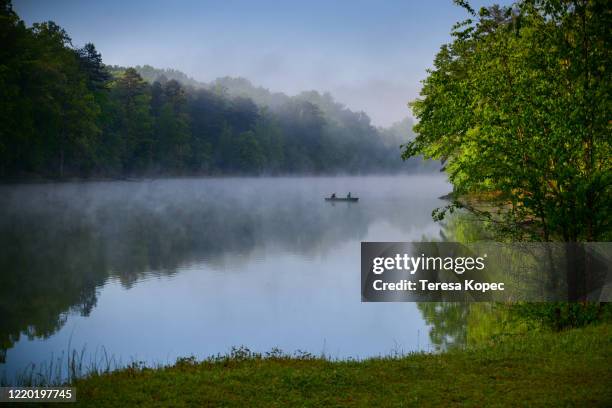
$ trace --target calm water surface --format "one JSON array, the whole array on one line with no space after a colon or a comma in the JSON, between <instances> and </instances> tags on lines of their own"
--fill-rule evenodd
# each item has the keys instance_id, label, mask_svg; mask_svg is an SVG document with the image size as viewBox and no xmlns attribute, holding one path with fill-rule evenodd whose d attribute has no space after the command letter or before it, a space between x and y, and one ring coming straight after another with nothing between
<instances>
[{"instance_id":1,"label":"calm water surface","mask_svg":"<svg viewBox=\"0 0 612 408\"><path fill-rule=\"evenodd\" d=\"M207 357L241 345L262 353L276 347L288 352L303 351L335 358L361 358L430 348L429 328L415 303L360 303L360 241L411 241L440 235L440 226L431 220L431 211L442 204L437 198L451 190L444 177L434 176L176 179L135 182L103 182L0 186L0 373L9 379L29 365L49 362L69 350L85 350L87 362L106 353L119 362L171 363L179 356ZM342 196L348 192L360 197L359 203L327 203L322 198L334 192Z\"/></svg>"}]
</instances>

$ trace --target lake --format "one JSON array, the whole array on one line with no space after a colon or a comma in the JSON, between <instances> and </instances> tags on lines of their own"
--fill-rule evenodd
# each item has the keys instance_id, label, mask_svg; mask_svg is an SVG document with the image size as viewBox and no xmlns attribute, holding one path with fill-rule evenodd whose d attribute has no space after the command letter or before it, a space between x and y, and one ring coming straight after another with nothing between
<instances>
[{"instance_id":1,"label":"lake","mask_svg":"<svg viewBox=\"0 0 612 408\"><path fill-rule=\"evenodd\" d=\"M0 374L9 382L33 363L40 367L63 358L69 349L84 353L84 362L111 358L118 365L139 361L154 365L172 363L180 356L204 357L229 352L234 345L263 353L277 347L288 353L305 352L335 358L362 358L431 349L430 327L416 303L360 303L360 241L412 241L439 237L442 227L431 219L431 211L444 203L437 198L452 189L443 175L393 176L164 179L160 180L11 185L0 186ZM349 192L361 198L358 203L329 203L322 199L334 192L341 196Z\"/></svg>"}]
</instances>

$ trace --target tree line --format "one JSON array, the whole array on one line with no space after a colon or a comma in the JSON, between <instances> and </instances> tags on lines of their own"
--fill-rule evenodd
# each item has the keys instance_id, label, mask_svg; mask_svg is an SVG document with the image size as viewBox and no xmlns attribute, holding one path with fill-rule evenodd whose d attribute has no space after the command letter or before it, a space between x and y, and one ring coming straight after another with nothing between
<instances>
[{"instance_id":1,"label":"tree line","mask_svg":"<svg viewBox=\"0 0 612 408\"><path fill-rule=\"evenodd\" d=\"M81 48L75 47L66 31L53 22L37 23L28 28L12 9L10 1L2 0L0 12L0 119L0 178L43 177L115 177L155 175L295 173L394 171L422 167L420 160L404 164L399 157L400 138L392 131L375 128L366 114L348 110L329 95L309 92L293 97L257 89L259 94L283 97L272 102L250 94L236 94L220 81L204 86L175 70L157 70L151 67L126 68L106 66L94 45L90 43Z\"/></svg>"}]
</instances>

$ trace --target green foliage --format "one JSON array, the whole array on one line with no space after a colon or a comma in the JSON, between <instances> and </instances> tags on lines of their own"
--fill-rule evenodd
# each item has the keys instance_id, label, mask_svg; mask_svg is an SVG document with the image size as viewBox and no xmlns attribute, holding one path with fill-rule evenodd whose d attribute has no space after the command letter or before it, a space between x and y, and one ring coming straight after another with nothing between
<instances>
[{"instance_id":1,"label":"green foliage","mask_svg":"<svg viewBox=\"0 0 612 408\"><path fill-rule=\"evenodd\" d=\"M577 241L605 240L610 237L612 213L612 181L609 116L611 83L609 49L612 11L604 0L585 1L520 1L507 8L483 8L478 15L462 2L474 18L455 25L453 33L454 41L441 47L422 89L421 98L411 105L420 123L414 127L419 136L404 146L403 157L419 155L442 160L454 186L456 195L489 194L488 199L497 204L497 210L482 213L511 231L520 232L526 239Z\"/></svg>"},{"instance_id":2,"label":"green foliage","mask_svg":"<svg viewBox=\"0 0 612 408\"><path fill-rule=\"evenodd\" d=\"M575 327L581 327L589 324L612 321L612 305L608 303L571 303L557 302L555 303L521 303L509 305L509 309L513 318L524 320L533 323L540 324L552 329L558 330Z\"/></svg>"},{"instance_id":3,"label":"green foliage","mask_svg":"<svg viewBox=\"0 0 612 408\"><path fill-rule=\"evenodd\" d=\"M240 168L244 169L244 170L257 173L263 169L265 162L265 158L263 150L253 131L248 131L241 133L238 139L239 162Z\"/></svg>"},{"instance_id":4,"label":"green foliage","mask_svg":"<svg viewBox=\"0 0 612 408\"><path fill-rule=\"evenodd\" d=\"M0 51L0 178L63 177L83 177L92 176L115 177L172 174L323 172L391 171L419 167L419 161L405 164L398 158L398 135L376 129L365 114L352 112L333 100L330 95L310 92L291 97L255 87L245 79L223 78L210 85L201 84L175 69L160 70L147 65L130 68L104 66L101 55L91 43L75 49L67 32L53 22L38 23L28 28L12 10L10 2L2 1L0 11L0 39L3 45Z\"/></svg>"},{"instance_id":5,"label":"green foliage","mask_svg":"<svg viewBox=\"0 0 612 408\"><path fill-rule=\"evenodd\" d=\"M71 41L66 32L53 22L39 23L28 29L12 10L10 3L2 2L0 12L0 33L3 45L0 57L0 124L0 175L36 173L46 175L54 174L61 176L66 172L77 172L86 174L90 171L96 144L100 133L96 120L100 109L88 87L90 78L81 66L78 53L71 48Z\"/></svg>"}]
</instances>

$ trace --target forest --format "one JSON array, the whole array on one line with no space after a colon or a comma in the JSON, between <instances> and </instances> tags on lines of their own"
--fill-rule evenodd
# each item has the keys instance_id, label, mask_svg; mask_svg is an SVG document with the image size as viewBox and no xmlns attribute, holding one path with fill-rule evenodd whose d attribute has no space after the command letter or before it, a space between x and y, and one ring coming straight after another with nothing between
<instances>
[{"instance_id":1,"label":"forest","mask_svg":"<svg viewBox=\"0 0 612 408\"><path fill-rule=\"evenodd\" d=\"M129 67L107 66L92 42L76 48L65 30L51 21L27 26L13 10L10 1L2 1L0 13L0 129L0 179L90 177L122 178L143 176L182 175L391 172L436 167L419 159L403 162L400 157L400 145L409 140L412 125L408 119L388 129L374 127L365 113L351 111L333 99L331 95L312 91L290 96L256 87L243 78L222 78L207 84L198 82L173 69L160 70L149 66Z\"/></svg>"}]
</instances>

